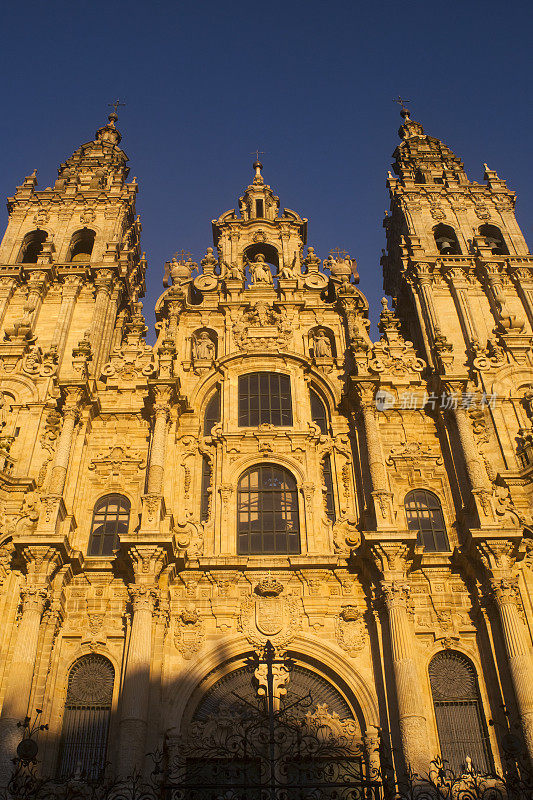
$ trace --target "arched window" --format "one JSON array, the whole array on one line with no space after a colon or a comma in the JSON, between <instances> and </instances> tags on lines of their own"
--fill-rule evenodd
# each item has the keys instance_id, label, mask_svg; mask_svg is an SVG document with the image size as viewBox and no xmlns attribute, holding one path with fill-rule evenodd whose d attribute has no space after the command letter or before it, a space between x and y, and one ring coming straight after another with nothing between
<instances>
[{"instance_id":1,"label":"arched window","mask_svg":"<svg viewBox=\"0 0 533 800\"><path fill-rule=\"evenodd\" d=\"M238 386L238 426L258 426L264 423L269 423L276 426L288 426L293 424L290 380L289 376L280 373L266 372L257 372L240 376Z\"/></svg>"},{"instance_id":2,"label":"arched window","mask_svg":"<svg viewBox=\"0 0 533 800\"><path fill-rule=\"evenodd\" d=\"M331 462L331 458L329 454L325 454L322 464L325 492L326 516L333 522L335 522L336 515L335 510L335 506L332 471Z\"/></svg>"},{"instance_id":3,"label":"arched window","mask_svg":"<svg viewBox=\"0 0 533 800\"><path fill-rule=\"evenodd\" d=\"M206 408L204 418L204 435L209 436L213 427L221 420L221 397L220 388L217 387L215 392L209 401Z\"/></svg>"},{"instance_id":4,"label":"arched window","mask_svg":"<svg viewBox=\"0 0 533 800\"><path fill-rule=\"evenodd\" d=\"M486 773L492 769L490 749L480 697L476 672L470 660L460 653L447 650L436 654L429 664L429 674L438 733L442 758L448 760L448 765L457 775L463 772L466 758L469 757L475 770Z\"/></svg>"},{"instance_id":5,"label":"arched window","mask_svg":"<svg viewBox=\"0 0 533 800\"><path fill-rule=\"evenodd\" d=\"M439 252L443 255L461 255L461 249L454 229L450 225L439 224L434 229L434 236L436 245Z\"/></svg>"},{"instance_id":6,"label":"arched window","mask_svg":"<svg viewBox=\"0 0 533 800\"><path fill-rule=\"evenodd\" d=\"M415 183L422 184L426 183L426 179L423 173L419 168L418 170L416 170L414 178L415 182Z\"/></svg>"},{"instance_id":7,"label":"arched window","mask_svg":"<svg viewBox=\"0 0 533 800\"><path fill-rule=\"evenodd\" d=\"M487 244L491 249L493 255L505 255L510 254L501 231L495 225L485 224L480 226L479 231L480 235L484 237Z\"/></svg>"},{"instance_id":8,"label":"arched window","mask_svg":"<svg viewBox=\"0 0 533 800\"><path fill-rule=\"evenodd\" d=\"M200 514L200 518L203 522L207 521L209 517L211 494L211 475L212 477L211 465L208 457L204 455L202 458L201 494Z\"/></svg>"},{"instance_id":9,"label":"arched window","mask_svg":"<svg viewBox=\"0 0 533 800\"><path fill-rule=\"evenodd\" d=\"M130 502L126 497L116 494L111 494L99 499L94 508L88 552L89 556L104 556L111 555L118 546L120 535L127 533L129 524Z\"/></svg>"},{"instance_id":10,"label":"arched window","mask_svg":"<svg viewBox=\"0 0 533 800\"><path fill-rule=\"evenodd\" d=\"M323 434L327 434L328 430L328 421L326 408L322 400L315 390L311 388L310 391L310 400L312 421L318 426Z\"/></svg>"},{"instance_id":11,"label":"arched window","mask_svg":"<svg viewBox=\"0 0 533 800\"><path fill-rule=\"evenodd\" d=\"M80 772L87 779L97 779L105 768L108 735L114 683L114 668L109 660L99 654L90 654L80 658L70 670L62 731L58 770L59 777L64 778Z\"/></svg>"},{"instance_id":12,"label":"arched window","mask_svg":"<svg viewBox=\"0 0 533 800\"><path fill-rule=\"evenodd\" d=\"M73 262L88 262L91 256L94 244L95 236L95 231L85 228L74 233L71 239L69 250L69 254L68 261Z\"/></svg>"},{"instance_id":13,"label":"arched window","mask_svg":"<svg viewBox=\"0 0 533 800\"><path fill-rule=\"evenodd\" d=\"M238 484L237 503L238 554L283 554L300 552L298 502L296 482L292 474L282 467L271 464L262 464L248 469L241 477Z\"/></svg>"},{"instance_id":14,"label":"arched window","mask_svg":"<svg viewBox=\"0 0 533 800\"><path fill-rule=\"evenodd\" d=\"M423 545L426 551L449 551L449 545L442 508L438 497L432 492L421 489L409 491L404 500L408 529L418 533L417 544Z\"/></svg>"},{"instance_id":15,"label":"arched window","mask_svg":"<svg viewBox=\"0 0 533 800\"><path fill-rule=\"evenodd\" d=\"M365 767L361 754L359 724L343 693L333 684L315 671L296 663L291 666L290 679L283 691L278 693L280 712L275 714L273 719L268 715L264 691L258 697L255 665L248 664L228 672L213 683L212 675L192 716L190 726L180 739L179 757L184 766L183 772L176 774L173 785L180 789L175 796L211 798L236 797L257 800L268 797L299 798L376 798L379 792L366 779ZM213 719L232 719L231 731L219 733L215 750L212 743ZM274 763L268 742L284 743L280 748L277 744ZM274 793L271 775L273 765L276 773ZM201 786L200 793L190 788Z\"/></svg>"},{"instance_id":16,"label":"arched window","mask_svg":"<svg viewBox=\"0 0 533 800\"><path fill-rule=\"evenodd\" d=\"M20 251L18 261L20 263L36 263L41 252L44 241L47 239L47 232L42 230L36 230L27 234L24 238Z\"/></svg>"}]
</instances>

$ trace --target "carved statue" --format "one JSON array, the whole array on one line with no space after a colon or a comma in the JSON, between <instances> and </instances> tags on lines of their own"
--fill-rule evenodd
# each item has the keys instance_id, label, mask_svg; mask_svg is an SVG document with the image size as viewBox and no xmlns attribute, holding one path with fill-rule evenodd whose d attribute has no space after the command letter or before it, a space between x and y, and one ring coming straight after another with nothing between
<instances>
[{"instance_id":1,"label":"carved statue","mask_svg":"<svg viewBox=\"0 0 533 800\"><path fill-rule=\"evenodd\" d=\"M250 270L253 285L264 285L273 286L273 280L272 273L264 255L259 252L255 257L253 263L246 259L246 263Z\"/></svg>"},{"instance_id":2,"label":"carved statue","mask_svg":"<svg viewBox=\"0 0 533 800\"><path fill-rule=\"evenodd\" d=\"M229 266L227 262L223 262L223 266L220 277L223 279L232 280L236 280L243 281L245 277L244 269L235 262L233 262Z\"/></svg>"},{"instance_id":3,"label":"carved statue","mask_svg":"<svg viewBox=\"0 0 533 800\"><path fill-rule=\"evenodd\" d=\"M279 273L279 278L284 279L293 280L297 280L298 276L298 273L296 269L296 262L297 256L295 252L292 262L290 266L288 265L283 266Z\"/></svg>"},{"instance_id":4,"label":"carved statue","mask_svg":"<svg viewBox=\"0 0 533 800\"><path fill-rule=\"evenodd\" d=\"M215 356L215 346L209 335L206 331L202 331L193 338L193 355L196 360L213 360Z\"/></svg>"},{"instance_id":5,"label":"carved statue","mask_svg":"<svg viewBox=\"0 0 533 800\"><path fill-rule=\"evenodd\" d=\"M332 352L331 342L325 330L321 328L313 334L314 350L315 358L331 358Z\"/></svg>"}]
</instances>

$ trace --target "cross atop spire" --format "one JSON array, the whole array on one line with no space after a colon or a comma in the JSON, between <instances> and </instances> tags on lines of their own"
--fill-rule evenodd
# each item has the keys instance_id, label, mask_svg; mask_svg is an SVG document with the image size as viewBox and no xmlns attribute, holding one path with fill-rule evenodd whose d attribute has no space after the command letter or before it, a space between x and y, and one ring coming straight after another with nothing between
<instances>
[{"instance_id":1,"label":"cross atop spire","mask_svg":"<svg viewBox=\"0 0 533 800\"><path fill-rule=\"evenodd\" d=\"M124 107L126 104L117 99L113 102L107 104L108 106L113 108L113 110L112 114L115 118L115 120L118 119L117 109L121 106ZM110 113L110 117L111 119L111 115Z\"/></svg>"},{"instance_id":2,"label":"cross atop spire","mask_svg":"<svg viewBox=\"0 0 533 800\"><path fill-rule=\"evenodd\" d=\"M399 95L397 99L393 101L397 103L402 106L402 110L407 111L406 103L412 102L410 100L406 100Z\"/></svg>"},{"instance_id":3,"label":"cross atop spire","mask_svg":"<svg viewBox=\"0 0 533 800\"><path fill-rule=\"evenodd\" d=\"M254 183L263 183L263 179L261 174L261 170L263 167L263 165L259 159L260 155L264 154L264 151L259 151L261 150L257 149L250 154L257 156L253 164L253 168L255 169Z\"/></svg>"}]
</instances>

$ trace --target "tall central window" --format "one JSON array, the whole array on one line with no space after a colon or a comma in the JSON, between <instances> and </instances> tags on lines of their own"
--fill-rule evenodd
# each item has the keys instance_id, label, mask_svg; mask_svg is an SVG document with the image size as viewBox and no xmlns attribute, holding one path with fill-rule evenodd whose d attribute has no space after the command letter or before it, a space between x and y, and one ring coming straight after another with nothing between
<instances>
[{"instance_id":1,"label":"tall central window","mask_svg":"<svg viewBox=\"0 0 533 800\"><path fill-rule=\"evenodd\" d=\"M290 380L289 376L279 373L261 372L259 373L250 373L239 377L239 410L239 426L257 426L263 423L268 423L278 426L285 426L292 425L292 410Z\"/></svg>"},{"instance_id":2,"label":"tall central window","mask_svg":"<svg viewBox=\"0 0 533 800\"><path fill-rule=\"evenodd\" d=\"M272 464L262 464L251 468L244 473L239 481L237 497L238 527L238 554L275 554L300 553L298 503L296 482L292 474L283 468Z\"/></svg>"}]
</instances>

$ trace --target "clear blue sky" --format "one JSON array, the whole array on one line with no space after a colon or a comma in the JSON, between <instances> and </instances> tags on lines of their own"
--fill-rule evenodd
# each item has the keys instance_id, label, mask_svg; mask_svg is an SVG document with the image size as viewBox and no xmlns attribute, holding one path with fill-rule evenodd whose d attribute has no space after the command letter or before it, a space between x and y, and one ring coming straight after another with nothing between
<instances>
[{"instance_id":1,"label":"clear blue sky","mask_svg":"<svg viewBox=\"0 0 533 800\"><path fill-rule=\"evenodd\" d=\"M211 243L211 219L233 206L252 176L250 152L257 147L263 150L264 176L280 196L281 203L309 218L309 242L323 259L331 248L341 246L358 259L361 284L377 316L382 291L379 258L385 243L381 220L388 203L385 181L400 124L399 109L391 100L399 94L409 99L412 115L464 159L470 178L482 180L484 160L519 193L518 219L529 242L533 217L533 193L530 144L533 119L531 38L533 11L531 2L457 1L447 2L369 2L270 0L263 2L160 2L81 0L18 1L3 5L0 35L2 90L0 190L5 197L37 166L40 187L54 180L57 166L106 121L108 102L118 97L128 102L119 119L123 147L140 186L138 207L143 223L143 242L149 261L145 313L152 324L152 307L162 288L163 262L179 249L190 250L198 261Z\"/></svg>"}]
</instances>

